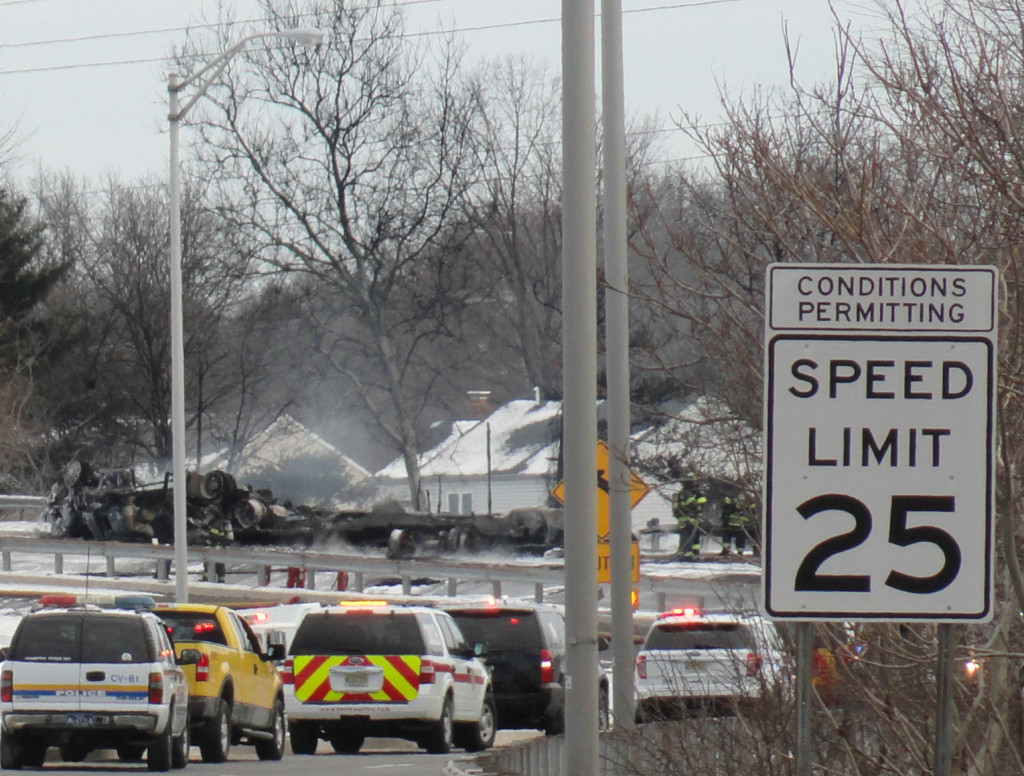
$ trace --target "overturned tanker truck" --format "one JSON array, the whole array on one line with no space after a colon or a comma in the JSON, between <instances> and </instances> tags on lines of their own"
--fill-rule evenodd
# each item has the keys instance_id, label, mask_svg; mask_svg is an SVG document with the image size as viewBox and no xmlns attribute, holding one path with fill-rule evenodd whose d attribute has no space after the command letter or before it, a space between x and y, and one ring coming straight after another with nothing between
<instances>
[{"instance_id":1,"label":"overturned tanker truck","mask_svg":"<svg viewBox=\"0 0 1024 776\"><path fill-rule=\"evenodd\" d=\"M501 515L467 515L409 512L392 503L368 510L334 510L279 502L269 490L239 485L233 476L219 469L204 474L186 472L187 538L190 545L280 546L309 549L328 549L343 545L383 548L390 558L406 558L431 553L454 553L501 549L538 555L561 545L563 540L563 514L559 508L523 507ZM171 544L174 538L173 513L173 486L169 473L156 483L140 484L132 470L96 470L84 462L72 461L50 491L45 515L53 537Z\"/></svg>"}]
</instances>

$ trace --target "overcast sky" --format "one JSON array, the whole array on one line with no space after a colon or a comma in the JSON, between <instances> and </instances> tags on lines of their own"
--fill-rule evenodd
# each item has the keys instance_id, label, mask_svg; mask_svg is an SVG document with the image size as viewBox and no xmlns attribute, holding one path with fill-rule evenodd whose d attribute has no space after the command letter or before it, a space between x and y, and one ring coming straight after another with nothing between
<instances>
[{"instance_id":1,"label":"overcast sky","mask_svg":"<svg viewBox=\"0 0 1024 776\"><path fill-rule=\"evenodd\" d=\"M17 121L20 139L18 177L27 178L39 167L98 178L110 172L125 180L151 175L165 178L168 159L166 84L168 51L185 39L185 28L218 18L216 0L0 0L0 129ZM783 83L787 75L782 29L785 23L798 46L801 81L826 80L833 65L833 19L827 0L622 0L627 109L657 115L667 128L684 108L711 122L720 115L718 89L723 85L733 95L747 92L756 84ZM469 59L522 53L560 68L560 0L395 0L406 8L410 31L456 30L469 46ZM863 3L836 0L841 18L871 23ZM237 18L256 18L256 0L233 0ZM184 131L182 157L195 137Z\"/></svg>"}]
</instances>

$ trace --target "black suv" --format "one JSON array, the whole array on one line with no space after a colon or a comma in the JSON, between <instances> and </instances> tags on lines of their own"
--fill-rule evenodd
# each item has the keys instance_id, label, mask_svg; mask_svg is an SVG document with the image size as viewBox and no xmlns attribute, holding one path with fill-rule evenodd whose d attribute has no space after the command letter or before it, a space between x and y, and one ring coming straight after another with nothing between
<instances>
[{"instance_id":1,"label":"black suv","mask_svg":"<svg viewBox=\"0 0 1024 776\"><path fill-rule=\"evenodd\" d=\"M445 607L459 625L469 643L482 643L486 645L484 659L491 671L492 683L498 714L498 727L504 729L540 729L550 736L564 732L566 639L564 616L557 607L541 604L500 604ZM599 668L599 726L607 730L609 719L609 683L606 675Z\"/></svg>"}]
</instances>

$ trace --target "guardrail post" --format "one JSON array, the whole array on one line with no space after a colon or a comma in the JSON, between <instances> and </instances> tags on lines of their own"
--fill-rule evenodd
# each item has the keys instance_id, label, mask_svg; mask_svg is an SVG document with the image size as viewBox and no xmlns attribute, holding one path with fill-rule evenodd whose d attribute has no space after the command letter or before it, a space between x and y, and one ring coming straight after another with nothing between
<instances>
[{"instance_id":1,"label":"guardrail post","mask_svg":"<svg viewBox=\"0 0 1024 776\"><path fill-rule=\"evenodd\" d=\"M402 592L405 597L411 595L411 579L408 574L404 574L401 578L402 588Z\"/></svg>"},{"instance_id":2,"label":"guardrail post","mask_svg":"<svg viewBox=\"0 0 1024 776\"><path fill-rule=\"evenodd\" d=\"M447 590L447 594L449 597L453 597L457 595L457 579L454 577L449 577L448 582Z\"/></svg>"},{"instance_id":3,"label":"guardrail post","mask_svg":"<svg viewBox=\"0 0 1024 776\"><path fill-rule=\"evenodd\" d=\"M306 574L306 583L305 585L306 589L315 589L316 585L315 584L316 569L305 568Z\"/></svg>"},{"instance_id":4,"label":"guardrail post","mask_svg":"<svg viewBox=\"0 0 1024 776\"><path fill-rule=\"evenodd\" d=\"M107 555L105 559L106 561L106 577L117 577L115 566L115 559L112 555Z\"/></svg>"},{"instance_id":5,"label":"guardrail post","mask_svg":"<svg viewBox=\"0 0 1024 776\"><path fill-rule=\"evenodd\" d=\"M168 559L158 559L156 570L156 578L160 581L168 581L170 574L170 567L171 561Z\"/></svg>"},{"instance_id":6,"label":"guardrail post","mask_svg":"<svg viewBox=\"0 0 1024 776\"><path fill-rule=\"evenodd\" d=\"M63 554L57 552L54 556L54 573L57 575L62 575L64 570Z\"/></svg>"},{"instance_id":7,"label":"guardrail post","mask_svg":"<svg viewBox=\"0 0 1024 776\"><path fill-rule=\"evenodd\" d=\"M502 584L501 581L496 579L497 580L492 580L492 593L495 599L500 599L502 594L501 592L502 588Z\"/></svg>"},{"instance_id":8,"label":"guardrail post","mask_svg":"<svg viewBox=\"0 0 1024 776\"><path fill-rule=\"evenodd\" d=\"M270 577L270 566L264 565L257 565L256 570L257 586L261 587L265 587L269 585Z\"/></svg>"},{"instance_id":9,"label":"guardrail post","mask_svg":"<svg viewBox=\"0 0 1024 776\"><path fill-rule=\"evenodd\" d=\"M352 576L352 583L351 587L353 591L363 593L364 585L364 572L355 572Z\"/></svg>"},{"instance_id":10,"label":"guardrail post","mask_svg":"<svg viewBox=\"0 0 1024 776\"><path fill-rule=\"evenodd\" d=\"M11 572L11 553L7 550L3 550L0 554L2 557L2 570L5 572Z\"/></svg>"},{"instance_id":11,"label":"guardrail post","mask_svg":"<svg viewBox=\"0 0 1024 776\"><path fill-rule=\"evenodd\" d=\"M541 581L534 584L534 599L536 603L543 603L544 599L544 585Z\"/></svg>"}]
</instances>

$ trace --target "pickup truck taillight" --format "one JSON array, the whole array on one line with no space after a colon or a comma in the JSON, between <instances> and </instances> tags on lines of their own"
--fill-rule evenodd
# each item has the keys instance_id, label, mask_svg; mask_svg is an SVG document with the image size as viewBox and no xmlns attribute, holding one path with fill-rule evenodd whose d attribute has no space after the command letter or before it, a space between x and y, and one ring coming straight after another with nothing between
<instances>
[{"instance_id":1,"label":"pickup truck taillight","mask_svg":"<svg viewBox=\"0 0 1024 776\"><path fill-rule=\"evenodd\" d=\"M554 678L552 658L550 650L544 649L540 649L540 680L542 684L549 684L553 682Z\"/></svg>"},{"instance_id":2,"label":"pickup truck taillight","mask_svg":"<svg viewBox=\"0 0 1024 776\"><path fill-rule=\"evenodd\" d=\"M761 655L756 653L748 653L746 656L746 675L749 677L756 676L759 672L761 668L763 660Z\"/></svg>"},{"instance_id":3,"label":"pickup truck taillight","mask_svg":"<svg viewBox=\"0 0 1024 776\"><path fill-rule=\"evenodd\" d=\"M638 655L635 662L637 677L645 680L647 677L647 665L646 667L647 660L645 655Z\"/></svg>"},{"instance_id":4,"label":"pickup truck taillight","mask_svg":"<svg viewBox=\"0 0 1024 776\"><path fill-rule=\"evenodd\" d=\"M294 666L292 658L288 657L285 661L280 673L281 679L283 684L294 684Z\"/></svg>"},{"instance_id":5,"label":"pickup truck taillight","mask_svg":"<svg viewBox=\"0 0 1024 776\"><path fill-rule=\"evenodd\" d=\"M435 682L436 668L433 662L429 660L423 660L421 663L419 675L419 684L429 684Z\"/></svg>"},{"instance_id":6,"label":"pickup truck taillight","mask_svg":"<svg viewBox=\"0 0 1024 776\"><path fill-rule=\"evenodd\" d=\"M0 675L0 701L5 702L11 702L13 699L13 671L9 669L4 671Z\"/></svg>"},{"instance_id":7,"label":"pickup truck taillight","mask_svg":"<svg viewBox=\"0 0 1024 776\"><path fill-rule=\"evenodd\" d=\"M209 656L205 653L201 653L200 661L196 664L195 673L195 678L197 682L204 682L209 680L210 676L210 661Z\"/></svg>"},{"instance_id":8,"label":"pickup truck taillight","mask_svg":"<svg viewBox=\"0 0 1024 776\"><path fill-rule=\"evenodd\" d=\"M149 673L148 694L148 702L151 704L161 704L163 701L164 690L163 677L161 673L157 672Z\"/></svg>"}]
</instances>

